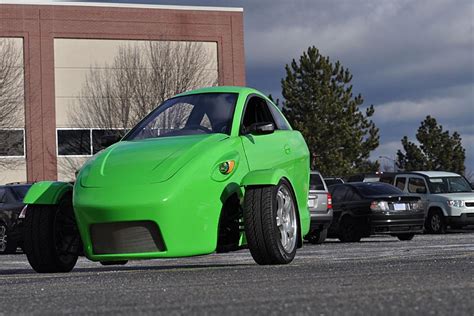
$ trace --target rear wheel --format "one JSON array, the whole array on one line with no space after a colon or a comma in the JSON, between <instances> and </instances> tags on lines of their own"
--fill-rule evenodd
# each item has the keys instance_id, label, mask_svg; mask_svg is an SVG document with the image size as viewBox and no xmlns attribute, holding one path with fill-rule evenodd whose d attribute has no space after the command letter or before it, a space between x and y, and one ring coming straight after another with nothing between
<instances>
[{"instance_id":1,"label":"rear wheel","mask_svg":"<svg viewBox=\"0 0 474 316\"><path fill-rule=\"evenodd\" d=\"M305 238L306 240L312 244L320 244L324 242L327 236L328 230L329 229L324 229L322 230L316 230L308 234Z\"/></svg>"},{"instance_id":2,"label":"rear wheel","mask_svg":"<svg viewBox=\"0 0 474 316\"><path fill-rule=\"evenodd\" d=\"M298 242L298 220L295 202L289 183L283 179L275 186L256 186L246 188L244 203L244 222L247 241L252 256L257 263L262 265L275 264L285 264L289 263L294 259Z\"/></svg>"},{"instance_id":3,"label":"rear wheel","mask_svg":"<svg viewBox=\"0 0 474 316\"><path fill-rule=\"evenodd\" d=\"M17 244L9 239L8 236L8 230L7 225L2 222L0 222L0 254L10 254L15 253L17 248Z\"/></svg>"},{"instance_id":4,"label":"rear wheel","mask_svg":"<svg viewBox=\"0 0 474 316\"><path fill-rule=\"evenodd\" d=\"M397 238L402 241L409 241L413 239L415 235L416 234L410 233L406 234L400 234L396 235Z\"/></svg>"},{"instance_id":5,"label":"rear wheel","mask_svg":"<svg viewBox=\"0 0 474 316\"><path fill-rule=\"evenodd\" d=\"M338 237L341 242L358 242L362 239L362 234L357 222L353 217L349 216L344 216L346 217L343 217L340 224L339 225L339 230Z\"/></svg>"},{"instance_id":6,"label":"rear wheel","mask_svg":"<svg viewBox=\"0 0 474 316\"><path fill-rule=\"evenodd\" d=\"M438 234L442 234L446 232L446 226L445 219L441 211L437 209L435 209L430 211L425 221L425 228L428 233Z\"/></svg>"},{"instance_id":7,"label":"rear wheel","mask_svg":"<svg viewBox=\"0 0 474 316\"><path fill-rule=\"evenodd\" d=\"M29 205L25 220L25 231L24 250L30 264L35 271L41 273L68 272L73 269L77 261L82 245L74 215L72 204L72 196L69 194L62 199L58 205Z\"/></svg>"}]
</instances>

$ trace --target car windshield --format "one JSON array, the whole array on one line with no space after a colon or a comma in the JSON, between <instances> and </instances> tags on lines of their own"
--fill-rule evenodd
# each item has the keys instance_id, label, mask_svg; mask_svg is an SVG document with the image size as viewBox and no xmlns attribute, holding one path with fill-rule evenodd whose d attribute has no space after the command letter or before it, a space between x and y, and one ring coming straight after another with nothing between
<instances>
[{"instance_id":1,"label":"car windshield","mask_svg":"<svg viewBox=\"0 0 474 316\"><path fill-rule=\"evenodd\" d=\"M370 197L371 196L396 195L401 195L405 194L399 189L391 185L383 183L379 183L365 182L367 183L354 184L354 186L362 195Z\"/></svg>"},{"instance_id":2,"label":"car windshield","mask_svg":"<svg viewBox=\"0 0 474 316\"><path fill-rule=\"evenodd\" d=\"M167 100L151 113L134 128L123 140L138 140L150 138L191 135L219 133L230 134L233 115L238 94L232 93L202 93L177 97Z\"/></svg>"},{"instance_id":3,"label":"car windshield","mask_svg":"<svg viewBox=\"0 0 474 316\"><path fill-rule=\"evenodd\" d=\"M12 189L17 197L19 201L22 201L26 195L26 194L31 186L29 185L15 185L17 186L12 186Z\"/></svg>"},{"instance_id":4,"label":"car windshield","mask_svg":"<svg viewBox=\"0 0 474 316\"><path fill-rule=\"evenodd\" d=\"M471 192L473 191L468 183L463 177L459 176L449 177L428 178L428 182L431 192L436 194L445 193Z\"/></svg>"}]
</instances>

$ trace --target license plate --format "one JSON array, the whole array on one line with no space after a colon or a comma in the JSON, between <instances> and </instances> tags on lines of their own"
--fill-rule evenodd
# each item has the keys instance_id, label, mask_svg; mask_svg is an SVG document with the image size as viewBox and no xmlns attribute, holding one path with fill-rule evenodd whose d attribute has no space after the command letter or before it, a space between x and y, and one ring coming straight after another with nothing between
<instances>
[{"instance_id":1,"label":"license plate","mask_svg":"<svg viewBox=\"0 0 474 316\"><path fill-rule=\"evenodd\" d=\"M406 204L404 203L394 203L393 206L394 206L394 210L399 211L407 210L406 209Z\"/></svg>"}]
</instances>

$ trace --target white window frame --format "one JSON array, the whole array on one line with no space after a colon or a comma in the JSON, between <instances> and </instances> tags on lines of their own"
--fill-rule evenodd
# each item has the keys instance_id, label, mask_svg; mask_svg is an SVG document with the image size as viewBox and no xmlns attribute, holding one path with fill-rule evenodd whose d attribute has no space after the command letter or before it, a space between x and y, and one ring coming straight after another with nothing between
<instances>
[{"instance_id":1,"label":"white window frame","mask_svg":"<svg viewBox=\"0 0 474 316\"><path fill-rule=\"evenodd\" d=\"M62 158L85 158L94 156L93 151L93 139L92 134L93 130L125 130L127 133L129 129L128 130L123 128L91 128L69 127L63 127L59 128L56 128L56 156ZM58 133L59 130L89 130L90 144L90 153L92 154L84 155L59 155Z\"/></svg>"},{"instance_id":2,"label":"white window frame","mask_svg":"<svg viewBox=\"0 0 474 316\"><path fill-rule=\"evenodd\" d=\"M11 159L26 158L26 137L25 128L0 128L0 130L22 130L23 134L23 155L19 156L4 156L0 155L0 158L3 159Z\"/></svg>"}]
</instances>

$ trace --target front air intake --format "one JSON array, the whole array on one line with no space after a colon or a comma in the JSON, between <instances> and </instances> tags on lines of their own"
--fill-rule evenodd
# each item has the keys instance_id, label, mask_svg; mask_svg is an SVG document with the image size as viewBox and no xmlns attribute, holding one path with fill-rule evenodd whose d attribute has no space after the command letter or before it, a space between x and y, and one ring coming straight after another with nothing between
<instances>
[{"instance_id":1,"label":"front air intake","mask_svg":"<svg viewBox=\"0 0 474 316\"><path fill-rule=\"evenodd\" d=\"M151 221L134 221L130 222L125 222L105 223L95 224L91 225L90 230L94 254L116 254L137 253L160 252L166 249L159 229L155 223Z\"/></svg>"}]
</instances>

